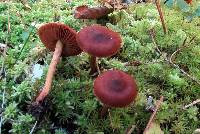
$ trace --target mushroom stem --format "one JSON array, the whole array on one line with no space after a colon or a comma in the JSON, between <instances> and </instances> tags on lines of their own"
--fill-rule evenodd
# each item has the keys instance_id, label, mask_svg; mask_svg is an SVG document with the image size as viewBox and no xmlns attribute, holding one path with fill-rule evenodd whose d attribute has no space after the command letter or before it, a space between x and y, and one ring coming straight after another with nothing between
<instances>
[{"instance_id":1,"label":"mushroom stem","mask_svg":"<svg viewBox=\"0 0 200 134\"><path fill-rule=\"evenodd\" d=\"M96 73L100 74L100 71L97 60L97 57L91 55L89 61L90 59L89 63L90 62L91 71L90 72L91 75L95 75Z\"/></svg>"},{"instance_id":2,"label":"mushroom stem","mask_svg":"<svg viewBox=\"0 0 200 134\"><path fill-rule=\"evenodd\" d=\"M100 118L104 118L108 113L108 110L110 107L104 104L101 110L100 114Z\"/></svg>"},{"instance_id":3,"label":"mushroom stem","mask_svg":"<svg viewBox=\"0 0 200 134\"><path fill-rule=\"evenodd\" d=\"M39 95L36 99L37 104L38 103L44 100L44 99L48 94L51 88L52 81L56 70L56 66L60 60L60 57L62 52L63 44L62 45L61 41L58 40L56 44L56 47L54 52L53 57L49 66L48 72L46 78L45 84L42 91L41 91Z\"/></svg>"}]
</instances>

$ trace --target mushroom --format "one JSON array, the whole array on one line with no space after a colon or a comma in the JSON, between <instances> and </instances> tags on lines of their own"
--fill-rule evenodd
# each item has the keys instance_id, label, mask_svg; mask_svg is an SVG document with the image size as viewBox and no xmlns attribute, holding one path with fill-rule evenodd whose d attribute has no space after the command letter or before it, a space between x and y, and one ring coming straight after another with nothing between
<instances>
[{"instance_id":1,"label":"mushroom","mask_svg":"<svg viewBox=\"0 0 200 134\"><path fill-rule=\"evenodd\" d=\"M76 37L78 44L81 49L86 52L90 55L90 65L91 69L90 74L100 73L99 72L99 68L97 62L97 58L95 57L108 57L113 55L117 53L119 50L121 46L121 43L122 41L120 36L119 33L115 32L111 30L106 27L95 24L95 25L88 26L79 31Z\"/></svg>"},{"instance_id":2,"label":"mushroom","mask_svg":"<svg viewBox=\"0 0 200 134\"><path fill-rule=\"evenodd\" d=\"M91 8L86 5L81 5L83 6L79 6L75 8L74 14L74 18L78 19L82 19L84 23L84 25L88 25L87 22L87 20L94 19L92 20L96 20L96 23L99 24L105 25L108 18L107 17L108 14L113 12L114 10L115 9L111 7L111 8L105 6L95 7Z\"/></svg>"},{"instance_id":3,"label":"mushroom","mask_svg":"<svg viewBox=\"0 0 200 134\"><path fill-rule=\"evenodd\" d=\"M76 31L65 25L60 23L47 23L40 27L38 31L39 36L42 42L50 51L54 51L53 57L49 66L48 72L46 78L45 84L42 91L41 91L39 95L36 99L36 103L42 102L49 92L51 87L53 77L55 73L57 63L58 64L60 60L61 55L62 56L66 57L69 56L74 56L80 54L82 51L77 44L76 39Z\"/></svg>"},{"instance_id":4,"label":"mushroom","mask_svg":"<svg viewBox=\"0 0 200 134\"><path fill-rule=\"evenodd\" d=\"M137 86L135 80L129 75L122 71L118 70L110 70L105 72L96 78L94 82L94 94L100 102L102 102L104 106L103 107L101 113L101 117L103 117L108 110L109 107L124 107L128 105L134 101L137 95Z\"/></svg>"},{"instance_id":5,"label":"mushroom","mask_svg":"<svg viewBox=\"0 0 200 134\"><path fill-rule=\"evenodd\" d=\"M85 5L81 5L83 6L76 7L75 11L74 16L76 19L97 19L102 17L114 11L114 9L113 8L109 8L104 6L100 7L89 8L89 7Z\"/></svg>"}]
</instances>

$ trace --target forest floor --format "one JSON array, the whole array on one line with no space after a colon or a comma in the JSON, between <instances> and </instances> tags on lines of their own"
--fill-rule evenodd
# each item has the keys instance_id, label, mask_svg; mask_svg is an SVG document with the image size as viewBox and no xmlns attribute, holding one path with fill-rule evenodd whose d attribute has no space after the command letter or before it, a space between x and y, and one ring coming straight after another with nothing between
<instances>
[{"instance_id":1,"label":"forest floor","mask_svg":"<svg viewBox=\"0 0 200 134\"><path fill-rule=\"evenodd\" d=\"M191 134L195 131L197 132L200 126L200 107L199 103L190 106L185 109L185 106L200 98L200 11L199 2L194 0L191 4L187 5L183 2L174 4L169 7L170 3L165 4L161 0L161 6L164 16L167 33L164 33L157 9L155 3L135 3L131 4L125 9L117 9L106 18L100 19L100 22L93 20L82 20L74 18L74 8L81 5L87 5L91 8L101 4L97 1L91 0L72 0L70 3L63 0L29 0L28 5L22 3L18 1L10 1L0 2L0 99L0 133L27 134L31 133L42 134L48 134L52 133L61 134L123 134L127 133L139 134L143 132L147 124L152 113L147 107L150 106L155 107L157 101L163 96L163 102L158 110L150 130L148 134L158 133L173 134ZM84 26L103 22L107 27L117 32L121 35L123 45L118 53L112 57L99 59L99 65L102 72L111 69L116 69L121 70L134 77L137 83L138 89L138 94L134 103L124 108L110 108L108 117L101 119L98 115L102 105L96 98L93 93L93 84L94 78L89 75L90 69L88 59L88 54L83 52L80 55L63 58L57 67L56 73L53 82L52 89L45 101L45 111L39 119L30 113L30 106L44 84L47 72L53 53L47 50L40 40L37 31L37 27L42 24L56 21L61 22L69 26L78 32ZM151 96L153 98L152 102L147 103L147 99Z\"/></svg>"}]
</instances>

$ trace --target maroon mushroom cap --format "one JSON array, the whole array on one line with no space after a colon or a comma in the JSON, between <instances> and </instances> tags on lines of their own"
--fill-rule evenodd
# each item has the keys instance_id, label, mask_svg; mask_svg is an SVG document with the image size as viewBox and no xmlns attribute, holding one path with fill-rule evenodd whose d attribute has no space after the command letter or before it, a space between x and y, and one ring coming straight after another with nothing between
<instances>
[{"instance_id":1,"label":"maroon mushroom cap","mask_svg":"<svg viewBox=\"0 0 200 134\"><path fill-rule=\"evenodd\" d=\"M135 100L135 99L137 95L137 86L135 81L131 76L127 74L122 71L116 70L109 70L111 71L107 71L99 76L99 77L95 79L94 84L94 93L97 98L104 104L113 107L124 107L128 105Z\"/></svg>"},{"instance_id":2,"label":"maroon mushroom cap","mask_svg":"<svg viewBox=\"0 0 200 134\"><path fill-rule=\"evenodd\" d=\"M112 12L113 12L114 9L113 8L109 8L104 6L100 7L95 7L91 8L87 7L89 6L84 5L80 6L76 7L76 8L74 12L74 17L77 19L97 19L107 15L108 14Z\"/></svg>"},{"instance_id":3,"label":"maroon mushroom cap","mask_svg":"<svg viewBox=\"0 0 200 134\"><path fill-rule=\"evenodd\" d=\"M78 45L77 46L76 37L76 31L75 31L66 25L65 24L57 23L47 23L39 28L38 33L40 38L42 42L50 51L54 51L56 46L57 41L60 40L63 44L62 56L72 56L80 54L82 51Z\"/></svg>"},{"instance_id":4,"label":"maroon mushroom cap","mask_svg":"<svg viewBox=\"0 0 200 134\"><path fill-rule=\"evenodd\" d=\"M75 12L74 10L75 14L74 12L74 17L77 19L83 17L83 16L86 17L85 14L85 13L88 9L88 6L84 5L76 7Z\"/></svg>"},{"instance_id":5,"label":"maroon mushroom cap","mask_svg":"<svg viewBox=\"0 0 200 134\"><path fill-rule=\"evenodd\" d=\"M98 57L106 57L111 56L117 53L121 46L121 42L122 42L120 35L118 33L111 30L103 26L97 25L91 25L93 26L88 26L84 28L78 33L76 37L78 44L82 50L90 54L91 55Z\"/></svg>"}]
</instances>

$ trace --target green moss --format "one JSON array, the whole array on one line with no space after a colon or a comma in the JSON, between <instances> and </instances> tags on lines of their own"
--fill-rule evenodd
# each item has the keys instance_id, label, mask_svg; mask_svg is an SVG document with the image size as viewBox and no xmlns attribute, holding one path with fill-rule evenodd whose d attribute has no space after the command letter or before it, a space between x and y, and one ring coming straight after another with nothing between
<instances>
[{"instance_id":1,"label":"green moss","mask_svg":"<svg viewBox=\"0 0 200 134\"><path fill-rule=\"evenodd\" d=\"M164 35L163 31L155 5L151 4L132 4L125 10L116 10L108 16L109 21L106 26L120 33L123 41L123 45L120 51L115 56L107 58L103 58L99 60L100 67L105 70L114 68L122 70L133 76L137 81L139 93L135 103L128 107L121 109L110 109L110 115L104 119L100 119L98 115L102 105L95 97L93 93L93 79L89 74L89 67L88 56L85 52L78 56L63 58L59 64L53 81L52 90L48 97L48 102L49 109L37 124L35 130L36 134L46 134L51 133L62 134L75 133L79 134L84 133L93 134L97 133L101 134L106 133L120 134L125 132L127 128L132 125L136 126L133 133L141 133L144 129L149 119L151 113L145 110L146 104L146 100L149 95L153 96L155 102L162 94L164 97L164 101L156 117L156 121L161 124L161 129L166 133L186 134L191 133L200 126L199 109L198 105L189 108L185 110L182 109L183 106L199 98L200 94L199 85L165 61L163 57L170 58L171 54L183 45L184 40L187 38L186 43L186 47L176 54L173 61L189 74L200 80L200 46L200 30L199 26L200 18L196 17L190 23L185 19L189 13L183 13L179 10L175 9L169 9L163 5L164 17L168 31L168 35ZM55 20L55 13L60 21L79 31L85 24L82 20L78 20L73 17L74 7L84 4L91 6L96 6L99 2L91 0L85 1L74 0L70 3L62 1L48 0L49 1L42 0L40 1L30 1L31 10L26 10L21 3L14 2L4 3L0 3L0 26L2 29L0 32L0 43L8 43L7 57L1 55L0 62L5 61L4 68L0 83L0 102L4 102L2 110L3 119L2 126L2 132L6 133L10 132L15 133L29 133L33 126L36 120L32 115L28 114L28 107L44 84L45 78L52 54L45 50L37 34L37 30L33 23L39 24L51 22ZM41 79L32 80L33 65L42 60L44 61L44 73ZM157 51L151 39L149 30L154 28L156 33L156 42L162 53L162 57ZM7 35L7 24L8 11L10 15L11 33ZM133 66L128 64L135 61L139 61L143 64L139 66ZM92 24L96 21L88 21L87 24ZM196 9L195 4L191 9ZM25 41L27 42L24 48ZM195 38L191 41L194 36Z\"/></svg>"}]
</instances>

